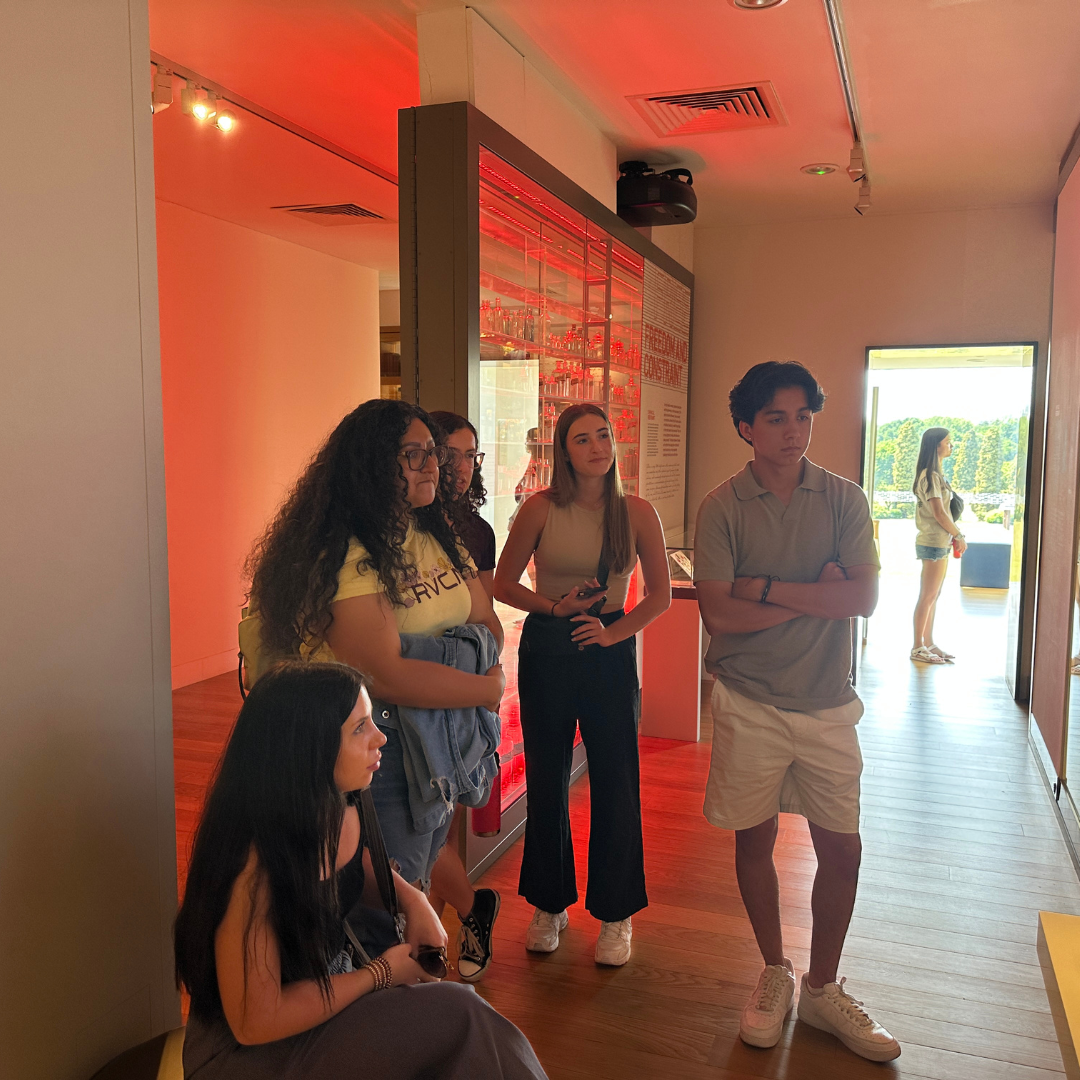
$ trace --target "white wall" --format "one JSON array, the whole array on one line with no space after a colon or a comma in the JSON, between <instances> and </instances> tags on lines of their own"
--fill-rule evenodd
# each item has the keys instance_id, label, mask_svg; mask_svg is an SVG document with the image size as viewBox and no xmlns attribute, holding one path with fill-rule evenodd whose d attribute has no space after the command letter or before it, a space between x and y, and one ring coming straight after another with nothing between
<instances>
[{"instance_id":1,"label":"white wall","mask_svg":"<svg viewBox=\"0 0 1080 1080\"><path fill-rule=\"evenodd\" d=\"M169 542L169 570L173 687L184 686L236 668L236 625L247 588L242 568L248 552L314 452L339 420L362 401L379 396L379 312L378 271L166 202L157 203L162 374ZM203 278L212 266L212 300L191 284Z\"/></svg>"},{"instance_id":2,"label":"white wall","mask_svg":"<svg viewBox=\"0 0 1080 1080\"><path fill-rule=\"evenodd\" d=\"M532 65L471 8L458 6L420 13L417 18L421 103L425 105L467 100L608 207L615 210L615 186L618 175L616 147Z\"/></svg>"},{"instance_id":3,"label":"white wall","mask_svg":"<svg viewBox=\"0 0 1080 1080\"><path fill-rule=\"evenodd\" d=\"M673 225L639 228L638 231L677 262L688 270L693 271L694 259L694 246L695 224Z\"/></svg>"},{"instance_id":4,"label":"white wall","mask_svg":"<svg viewBox=\"0 0 1080 1080\"><path fill-rule=\"evenodd\" d=\"M379 290L379 326L400 326L400 290L395 289L391 290Z\"/></svg>"},{"instance_id":5,"label":"white wall","mask_svg":"<svg viewBox=\"0 0 1080 1080\"><path fill-rule=\"evenodd\" d=\"M863 413L865 348L872 346L1038 341L1044 357L1048 338L1053 225L1050 208L1024 207L830 220L695 229L694 239L695 278L690 454L690 507L692 515L706 492L742 466L751 454L732 427L727 409L728 390L749 367L761 361L795 359L809 366L830 395L816 426L810 456L826 468L858 481Z\"/></svg>"},{"instance_id":6,"label":"white wall","mask_svg":"<svg viewBox=\"0 0 1080 1080\"><path fill-rule=\"evenodd\" d=\"M5 387L0 400L0 589L0 965L0 1074L13 1080L84 1080L114 1054L179 1022L178 1000L172 987L170 927L176 903L165 517L160 401L147 8L135 0L38 0L5 5L0 45L0 97L27 107L4 109L0 122L4 167L0 172L0 343Z\"/></svg>"}]
</instances>

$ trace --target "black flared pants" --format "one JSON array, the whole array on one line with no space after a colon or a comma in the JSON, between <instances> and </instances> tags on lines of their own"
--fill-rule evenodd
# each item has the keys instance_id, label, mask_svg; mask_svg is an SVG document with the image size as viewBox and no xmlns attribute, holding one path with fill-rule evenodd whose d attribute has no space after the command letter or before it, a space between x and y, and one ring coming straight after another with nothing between
<instances>
[{"instance_id":1,"label":"black flared pants","mask_svg":"<svg viewBox=\"0 0 1080 1080\"><path fill-rule=\"evenodd\" d=\"M518 681L527 778L528 813L518 893L536 907L555 914L578 900L568 801L575 726L579 726L588 757L590 792L590 828L586 909L601 921L621 921L647 905L642 839L637 732L639 697L634 637L609 647L594 645L568 655L546 655L529 649L529 628L526 622L519 657Z\"/></svg>"}]
</instances>

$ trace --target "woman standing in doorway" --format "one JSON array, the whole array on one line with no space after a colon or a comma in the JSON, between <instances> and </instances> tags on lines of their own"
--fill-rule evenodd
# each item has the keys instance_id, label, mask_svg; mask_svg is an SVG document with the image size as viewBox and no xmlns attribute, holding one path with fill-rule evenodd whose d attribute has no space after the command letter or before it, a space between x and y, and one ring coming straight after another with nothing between
<instances>
[{"instance_id":1,"label":"woman standing in doorway","mask_svg":"<svg viewBox=\"0 0 1080 1080\"><path fill-rule=\"evenodd\" d=\"M948 429L933 427L923 432L913 489L916 499L915 517L917 529L916 556L922 563L920 593L914 614L914 644L910 655L913 661L931 664L944 664L952 661L955 656L942 650L934 643L933 634L936 605L945 577L950 546L961 556L966 549L966 540L951 515L952 490L943 474L942 463L952 452Z\"/></svg>"},{"instance_id":2,"label":"woman standing in doorway","mask_svg":"<svg viewBox=\"0 0 1080 1080\"><path fill-rule=\"evenodd\" d=\"M565 909L578 900L568 805L568 792L575 731L579 725L589 758L591 819L586 907L602 924L594 957L599 964L624 965L631 954L631 915L646 906L637 748L638 686L634 635L666 610L671 600L663 529L651 503L623 493L610 421L595 405L579 404L566 408L555 427L553 485L522 503L495 573L495 597L527 612L519 649L519 691L529 805L519 891L536 909L526 936L527 950L552 953L568 920ZM623 611L630 575L640 557L647 596L629 614ZM519 583L531 557L536 563L536 591Z\"/></svg>"}]
</instances>

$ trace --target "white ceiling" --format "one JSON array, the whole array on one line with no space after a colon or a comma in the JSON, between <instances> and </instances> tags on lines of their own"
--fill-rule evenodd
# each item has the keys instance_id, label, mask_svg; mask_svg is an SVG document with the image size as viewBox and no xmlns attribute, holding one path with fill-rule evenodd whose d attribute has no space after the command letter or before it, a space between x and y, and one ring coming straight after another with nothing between
<instances>
[{"instance_id":1,"label":"white ceiling","mask_svg":"<svg viewBox=\"0 0 1080 1080\"><path fill-rule=\"evenodd\" d=\"M227 134L185 115L177 104L154 116L155 184L157 198L350 261L379 269L382 288L397 288L398 230L397 186L386 180L249 112L230 106L237 117L237 127ZM352 202L381 216L379 221L342 217L316 218L288 213L278 207L305 205L331 205Z\"/></svg>"},{"instance_id":2,"label":"white ceiling","mask_svg":"<svg viewBox=\"0 0 1080 1080\"><path fill-rule=\"evenodd\" d=\"M798 170L811 161L846 165L850 134L822 0L792 0L773 10L741 11L724 0L683 0L677 5L641 0L476 0L475 8L612 138L622 157L685 165L694 171L701 225L851 215L856 190L843 172L816 178ZM1080 119L1080 2L1076 0L840 0L873 184L873 214L1052 202L1060 159ZM151 43L157 51L395 173L397 109L419 104L415 11L452 5L456 0L242 0L151 0ZM193 124L175 108L155 119L172 199L277 234L284 226L268 205L340 199L370 181L348 178L353 167L284 133L256 134L259 125L242 122L229 144L198 145L180 123ZM626 100L629 95L694 89L771 79L788 118L785 126L667 140L656 136ZM291 239L394 274L388 225L335 230L289 222Z\"/></svg>"},{"instance_id":3,"label":"white ceiling","mask_svg":"<svg viewBox=\"0 0 1080 1080\"><path fill-rule=\"evenodd\" d=\"M474 6L552 79L571 84L624 155L676 161L694 169L701 225L851 215L856 192L844 172L816 178L798 170L812 161L846 165L852 141L822 0L791 0L776 9L739 11L724 0L681 0L677 7L622 0L477 0ZM839 0L873 184L873 214L1051 202L1054 196L1059 161L1080 119L1080 3L1075 0ZM658 139L625 99L634 94L689 90L771 79L787 115L789 126L670 139Z\"/></svg>"}]
</instances>

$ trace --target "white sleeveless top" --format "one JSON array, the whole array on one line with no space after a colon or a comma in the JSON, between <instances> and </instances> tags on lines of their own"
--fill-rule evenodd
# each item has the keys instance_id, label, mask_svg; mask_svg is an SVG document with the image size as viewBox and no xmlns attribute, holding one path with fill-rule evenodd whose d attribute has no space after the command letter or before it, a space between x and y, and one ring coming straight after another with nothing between
<instances>
[{"instance_id":1,"label":"white sleeveless top","mask_svg":"<svg viewBox=\"0 0 1080 1080\"><path fill-rule=\"evenodd\" d=\"M559 599L573 588L596 577L602 547L604 510L586 510L573 503L561 508L550 502L547 519L534 555L537 594L555 600ZM602 609L604 613L621 609L625 603L632 567L630 572L619 574L609 571L607 599Z\"/></svg>"}]
</instances>

